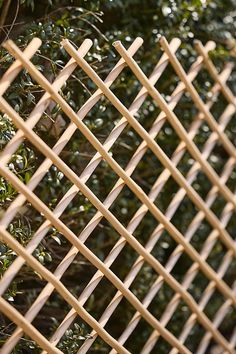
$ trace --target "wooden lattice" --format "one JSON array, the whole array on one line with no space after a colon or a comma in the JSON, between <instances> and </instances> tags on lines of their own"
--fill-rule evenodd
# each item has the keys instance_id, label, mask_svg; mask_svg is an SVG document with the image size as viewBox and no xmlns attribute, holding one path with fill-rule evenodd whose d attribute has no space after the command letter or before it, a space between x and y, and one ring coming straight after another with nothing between
<instances>
[{"instance_id":1,"label":"wooden lattice","mask_svg":"<svg viewBox=\"0 0 236 354\"><path fill-rule=\"evenodd\" d=\"M0 222L0 233L2 242L6 243L18 256L4 274L0 282L0 304L2 313L18 326L2 347L0 353L10 353L24 333L34 340L42 349L44 353L63 353L56 347L64 334L78 316L92 328L91 336L81 346L78 353L87 353L98 335L111 347L110 353L130 353L124 346L142 318L154 330L139 353L150 354L161 336L171 347L170 353L192 353L185 343L195 324L201 325L205 333L195 353L204 353L212 339L226 353L235 354L236 331L226 338L218 328L228 312L233 310L236 304L235 281L231 288L223 278L236 254L236 244L226 228L236 208L236 198L226 183L235 166L236 149L224 131L236 110L236 100L226 83L234 67L228 62L219 74L207 53L216 46L212 41L203 46L199 41L196 46L199 55L186 74L175 54L180 44L179 39L173 39L169 45L164 37L159 40L164 53L148 79L133 57L143 41L138 37L127 51L120 42L115 42L114 46L121 58L103 82L84 58L92 44L90 40L85 40L77 51L66 39L61 44L72 58L52 84L45 77L30 60L42 44L36 37L23 52L10 40L3 45L16 60L0 79L0 108L19 129L0 154L0 174L13 185L19 194L2 215ZM48 282L24 316L2 297L4 293L25 262ZM23 67L45 92L25 122L3 96ZM52 225L71 242L71 249L52 274L32 254ZM102 144L82 121L104 94L122 116ZM53 164L74 184L52 211L35 195L34 190ZM6 229L26 200L30 202L34 208L44 215L45 221L24 248ZM72 307L50 339L42 335L32 324L54 290ZM85 72L98 88L77 113L70 106L58 91L78 66ZM51 100L55 101L71 122L51 149L33 130ZM26 185L8 168L8 162L25 138L41 152L45 159ZM97 151L79 177L59 156L77 128ZM75 235L66 224L61 221L60 216L79 191L93 204L98 211L79 235ZM98 270L77 299L60 280L79 252ZM84 244L100 222L102 218L106 219L121 236L103 262ZM165 168L147 195L131 176L149 148ZM128 125L143 139L125 169L118 164L109 152L111 148ZM98 321L85 309L84 305L105 275L118 291ZM86 184L88 180L102 160L106 161L119 178L104 201L100 201ZM127 109L109 88L127 65L143 87ZM126 227L108 210L126 185L141 202L140 206ZM118 340L109 334L105 327L123 297L136 311ZM159 275L141 302L129 289L145 262ZM186 195L199 210L188 226L185 233L181 233L170 221ZM171 124L181 141L170 159L154 140L167 120ZM190 95L199 112L187 131L173 111L185 92ZM110 268L127 243L137 252L137 258L122 282ZM180 81L167 102L154 86L168 65L172 65ZM135 116L149 94L161 111L148 133ZM165 229L178 244L165 265L161 264L151 253ZM165 282L176 292L159 319L155 318L148 307ZM215 82L207 102L203 102L192 83L204 65ZM168 328L168 324L182 300L192 312L178 338ZM159 223L144 246L132 235L148 211ZM155 200L171 176L180 186L164 214L155 204ZM218 175L208 161L216 144L221 144L227 157L223 171ZM184 252L193 262L180 284L170 272ZM212 228L199 253L191 243L191 238L205 219ZM207 259L217 240L221 240L227 250L217 271L210 266ZM198 302L189 292L189 288L200 271L210 280ZM192 186L199 172L203 173L213 185L204 201ZM214 319L209 319L204 309L217 289L226 300L216 312ZM193 141L204 122L208 123L211 132L201 151ZM228 103L217 121L210 110L220 93ZM176 168L187 150L193 160L191 168L185 176ZM225 205L220 218L210 208L219 195L224 198Z\"/></svg>"}]
</instances>

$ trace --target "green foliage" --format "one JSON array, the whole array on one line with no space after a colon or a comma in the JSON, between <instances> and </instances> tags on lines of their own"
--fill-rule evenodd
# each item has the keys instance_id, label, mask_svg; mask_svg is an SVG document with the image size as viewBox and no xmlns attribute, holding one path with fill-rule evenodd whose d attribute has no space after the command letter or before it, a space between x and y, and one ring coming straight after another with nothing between
<instances>
[{"instance_id":1,"label":"green foliage","mask_svg":"<svg viewBox=\"0 0 236 354\"><path fill-rule=\"evenodd\" d=\"M193 0L189 1L173 0L144 1L136 0L121 1L51 0L21 0L19 14L9 34L23 49L35 36L42 38L42 45L31 61L41 70L51 83L70 58L59 43L66 37L78 47L85 38L92 38L94 45L85 58L103 79L117 61L118 56L112 46L112 41L120 39L127 48L136 36L144 37L144 44L135 56L146 74L150 74L161 54L158 43L159 35L165 35L169 41L175 36L183 40L178 56L186 70L197 56L192 43L197 38L204 42L215 39L218 48L210 54L219 70L225 60L235 60L230 56L236 36L235 0ZM43 93L41 88L24 69L7 91L4 97L25 121ZM25 264L4 296L24 314L46 283ZM52 211L71 186L71 182L53 164L34 191ZM33 254L45 266L54 271L71 246L57 230L51 227ZM34 173L45 159L37 148L25 140L14 154L9 162L9 168L27 185ZM84 122L102 143L120 118L119 113L103 98L85 117ZM34 131L52 148L70 122L58 105L52 104L46 109ZM7 228L21 244L26 246L45 218L26 202ZM78 130L59 155L79 176L96 152ZM74 233L79 234L96 212L95 208L81 193L77 193L60 218ZM61 93L74 110L78 110L97 88L78 67L63 88ZM52 294L35 323L43 334L50 337L69 309L58 295ZM78 296L94 274L94 268L81 256L77 256L61 280L72 293ZM110 224L103 219L86 243L99 258L104 259L119 237ZM132 176L147 193L164 168L149 149ZM128 126L112 148L111 152L120 165L125 168L141 141L140 137ZM104 200L118 178L104 160L96 169L87 184L100 200ZM124 188L110 210L126 226L141 204L128 188ZM126 69L111 88L128 108L141 87L130 71ZM58 345L64 353L76 353L81 344L89 335L90 330L85 323L75 323L66 333ZM104 279L84 306L98 319L114 294L114 288ZM134 313L128 303L122 302L106 327L117 338ZM130 289L142 300L156 277L152 269L145 264ZM179 138L170 125L166 122L156 140L168 156L172 155L179 142ZM196 212L195 208L186 197L172 219L181 232L185 231ZM165 231L153 251L153 255L164 265L177 245ZM188 95L184 95L175 111L184 126L188 129L197 111ZM160 110L157 105L148 97L136 117L148 131ZM112 269L123 280L137 256L128 246L116 260ZM150 309L158 319L173 296L173 292L166 284L152 302ZM179 80L170 67L160 79L157 86L164 98L168 100ZM154 202L164 212L179 188L171 177ZM158 224L153 217L147 214L133 234L143 245ZM17 192L8 181L0 176L0 196L1 214L17 196ZM0 146L2 150L18 130L5 115L0 115ZM189 308L181 302L168 328L177 335L189 315ZM138 352L150 333L142 322L136 331L135 341L133 336L127 343L128 349L134 353ZM204 101L208 99L213 82L206 71L202 71L194 83ZM16 257L15 253L5 245L0 244L0 275L2 276ZM14 349L13 354L40 353L38 346L25 335ZM221 172L227 157L221 147L217 145L212 154L210 162L217 172ZM192 242L196 249L200 250L211 229L207 223L203 223L195 233ZM217 242L208 260L212 267L216 270L226 251L221 243ZM172 273L180 282L192 261L184 254L174 268ZM211 186L204 174L199 174L192 185L204 199ZM0 340L2 345L12 332L12 323L2 315L0 321ZM191 294L198 300L207 283L206 278L201 275L191 285ZM201 149L212 131L204 123L194 140ZM188 345L191 350L195 351L203 331L196 325L191 333ZM205 310L212 317L224 300L215 293ZM0 60L2 73L12 64L13 58L1 47ZM187 152L177 167L185 176L193 163ZM222 325L222 330L227 337L233 327L236 314L230 313ZM217 120L227 104L222 97L213 107L212 112ZM109 352L109 347L101 340L97 340L90 352ZM235 144L236 126L234 117L226 129L226 133ZM219 217L224 205L224 201L219 196L212 208ZM224 280L231 285L236 265L234 261ZM162 354L168 352L168 346L163 340L153 353ZM236 75L234 70L228 83L231 89L236 92ZM234 170L226 184L233 190L236 178ZM11 23L15 5L13 1L6 21L7 25ZM235 235L236 220L231 220L227 230ZM7 34L2 31L2 40Z\"/></svg>"}]
</instances>

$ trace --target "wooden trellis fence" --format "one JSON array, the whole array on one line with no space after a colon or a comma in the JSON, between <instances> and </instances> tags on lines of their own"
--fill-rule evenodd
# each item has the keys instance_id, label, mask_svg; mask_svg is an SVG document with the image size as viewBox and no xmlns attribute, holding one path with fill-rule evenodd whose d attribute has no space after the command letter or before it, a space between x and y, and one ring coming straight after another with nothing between
<instances>
[{"instance_id":1,"label":"wooden trellis fence","mask_svg":"<svg viewBox=\"0 0 236 354\"><path fill-rule=\"evenodd\" d=\"M56 346L66 331L78 316L92 328L91 336L81 346L78 353L87 353L98 335L111 347L110 353L130 353L124 345L142 318L153 330L140 353L147 354L151 352L161 336L171 347L170 353L192 353L185 343L195 324L201 325L205 333L195 353L204 353L212 340L221 348L221 352L235 354L236 330L227 339L218 328L228 312L234 310L236 303L236 282L231 288L223 278L236 253L236 244L226 228L236 208L236 198L226 183L235 166L236 149L224 131L236 110L236 99L226 84L233 67L229 62L219 74L207 53L216 46L212 41L203 46L199 41L196 46L199 55L186 74L175 54L180 44L177 38L168 43L164 37L159 40L164 53L148 79L133 57L143 41L138 37L127 51L120 42L115 42L114 46L121 58L103 82L84 58L92 44L90 40L85 40L77 51L66 39L61 44L72 58L52 84L43 75L30 60L42 44L36 37L23 52L10 40L3 45L16 60L0 79L0 108L13 122L18 130L1 153L0 174L11 183L19 193L1 217L0 232L2 242L8 244L18 256L4 274L0 282L0 311L18 326L4 344L0 352L6 354L12 351L24 333L38 343L44 353L62 353ZM48 282L24 316L2 297L4 293L25 262ZM9 104L3 95L22 69L26 70L45 92L25 122ZM53 273L35 259L32 254L52 225L71 242L71 249ZM82 120L104 94L122 116L102 145ZM74 184L52 211L33 192L53 163ZM76 113L59 93L60 89L78 65L99 88ZM64 298L71 308L50 339L42 335L32 324L54 290ZM27 200L34 208L44 215L45 221L39 228L25 248L7 231L8 226L18 211ZM51 101L55 101L71 122L51 149L34 131L34 127ZM76 175L70 167L58 156L78 128L97 151L80 176ZM25 138L41 152L45 159L26 185L6 165ZM78 298L68 291L60 280L68 267L79 252L96 267L97 271ZM60 216L79 191L98 209L95 215L79 235L75 235L66 224L61 221ZM84 243L102 219L106 219L121 236L104 261L100 260ZM132 177L134 170L149 148L165 168L147 195ZM130 125L143 140L124 170L108 152L124 129ZM102 160L106 160L119 179L104 201L100 201L85 183ZM110 90L111 85L127 65L141 84L142 88L128 109ZM84 305L104 276L115 286L117 292L98 321L85 309ZM124 187L128 187L142 203L126 227L108 210ZM122 299L126 298L136 312L124 331L117 340L104 328ZM141 302L129 289L145 262L159 275ZM186 195L199 210L183 235L170 221ZM167 120L182 140L170 159L154 140ZM187 132L174 112L184 92L188 92L199 112ZM110 268L113 263L127 243L137 252L137 259L128 271L122 282ZM142 127L135 115L149 94L161 110L149 132ZM180 80L167 103L154 86L170 63ZM165 265L152 256L152 251L165 229L178 244ZM176 292L159 319L155 318L148 307L165 282ZM207 69L215 82L207 102L203 102L192 82L203 67ZM168 324L181 301L185 302L192 312L177 338L168 328ZM156 205L155 200L170 176L178 183L179 188L164 214ZM148 211L159 223L146 244L142 244L132 235ZM228 158L219 176L208 161L216 144L221 144ZM193 262L180 284L170 272L183 253L187 254ZM213 229L198 252L191 243L191 238L205 219ZM221 240L227 250L217 271L210 266L207 259L217 240ZM213 185L204 201L191 185L200 171L204 173ZM210 280L198 302L189 292L189 288L200 271ZM226 302L216 311L214 319L210 320L204 310L216 290L224 296ZM201 152L193 140L204 121L212 131ZM219 120L214 118L210 110L220 93L228 103ZM194 162L186 176L182 175L177 166L187 150ZM210 207L219 195L224 198L225 206L220 217L216 216Z\"/></svg>"}]
</instances>

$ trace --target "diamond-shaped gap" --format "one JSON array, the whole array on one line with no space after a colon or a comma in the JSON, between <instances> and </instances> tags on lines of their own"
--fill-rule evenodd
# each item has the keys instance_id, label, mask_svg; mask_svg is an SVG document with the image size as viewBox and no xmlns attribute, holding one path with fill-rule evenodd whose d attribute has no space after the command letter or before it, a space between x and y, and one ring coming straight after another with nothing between
<instances>
[{"instance_id":1,"label":"diamond-shaped gap","mask_svg":"<svg viewBox=\"0 0 236 354\"><path fill-rule=\"evenodd\" d=\"M99 258L103 261L104 261L107 256L112 257L109 256L111 251L118 240L119 239L119 235L109 223L104 219L102 219L102 220L92 233L90 235L86 242L86 246Z\"/></svg>"},{"instance_id":2,"label":"diamond-shaped gap","mask_svg":"<svg viewBox=\"0 0 236 354\"><path fill-rule=\"evenodd\" d=\"M112 83L111 88L112 91L121 102L127 107L131 104L141 89L142 87L141 83L139 81L132 72L129 67L126 67L114 82Z\"/></svg>"},{"instance_id":3,"label":"diamond-shaped gap","mask_svg":"<svg viewBox=\"0 0 236 354\"><path fill-rule=\"evenodd\" d=\"M118 251L115 253L117 257L113 257L113 262L110 268L123 282L125 278L129 272L131 268L137 259L139 255L131 245L127 242L126 243L122 244L123 248L121 247L119 242ZM124 264L126 265L124 268ZM125 243L125 238L124 241Z\"/></svg>"},{"instance_id":4,"label":"diamond-shaped gap","mask_svg":"<svg viewBox=\"0 0 236 354\"><path fill-rule=\"evenodd\" d=\"M2 218L4 214L5 211L16 198L18 194L18 192L9 181L4 178L5 177L0 176L0 205L1 209L0 216Z\"/></svg>"},{"instance_id":5,"label":"diamond-shaped gap","mask_svg":"<svg viewBox=\"0 0 236 354\"><path fill-rule=\"evenodd\" d=\"M116 287L104 276L103 275L102 280L99 276L100 282L96 284L96 288L95 285L92 293L87 293L87 295L83 294L83 299L87 298L86 299L86 302L84 306L85 309L98 321L104 312L106 310L117 291ZM86 284L87 285L92 277L90 276ZM81 292L82 288L77 296L83 293ZM87 291L87 287L85 291L86 292Z\"/></svg>"},{"instance_id":6,"label":"diamond-shaped gap","mask_svg":"<svg viewBox=\"0 0 236 354\"><path fill-rule=\"evenodd\" d=\"M159 337L157 342L154 346L150 353L153 354L157 353L164 354L169 353L173 347L162 337Z\"/></svg>"},{"instance_id":7,"label":"diamond-shaped gap","mask_svg":"<svg viewBox=\"0 0 236 354\"><path fill-rule=\"evenodd\" d=\"M129 125L127 125L120 136L119 137L115 142L112 148L112 153L114 157L119 164L124 170L125 168L133 156L135 152L142 142L142 139L136 131Z\"/></svg>"},{"instance_id":8,"label":"diamond-shaped gap","mask_svg":"<svg viewBox=\"0 0 236 354\"><path fill-rule=\"evenodd\" d=\"M207 303L206 308L205 306L204 313L206 314L210 321L213 321L217 312L218 312L221 306L225 304L226 299L217 288L214 292Z\"/></svg>"},{"instance_id":9,"label":"diamond-shaped gap","mask_svg":"<svg viewBox=\"0 0 236 354\"><path fill-rule=\"evenodd\" d=\"M178 256L173 257L172 253L174 253L176 249L176 247L175 247L169 257L167 261L167 263L170 263L171 267L171 272L170 272L175 279L180 283L184 280L185 275L188 269L192 266L193 262L192 258L191 258L185 250L178 253Z\"/></svg>"},{"instance_id":10,"label":"diamond-shaped gap","mask_svg":"<svg viewBox=\"0 0 236 354\"><path fill-rule=\"evenodd\" d=\"M193 121L195 120L198 113L198 110L193 101L189 93L190 92L184 91L182 95L174 109L174 112L179 121L187 132L190 128ZM174 129L173 126L172 129Z\"/></svg>"},{"instance_id":11,"label":"diamond-shaped gap","mask_svg":"<svg viewBox=\"0 0 236 354\"><path fill-rule=\"evenodd\" d=\"M130 320L131 320L136 311L135 310L129 302L123 297L119 304L109 319L108 323L107 323L106 327L109 333L114 337L118 339L122 334L128 325ZM144 327L147 332L146 333L145 339L143 338L139 338L137 335L137 331L134 335L134 337L132 333L133 341L135 337L136 343L132 343L128 342L124 344L125 347L132 352L136 352L144 342L144 341L149 333L151 332L152 328L146 320L142 319L141 320L141 324L143 329Z\"/></svg>"},{"instance_id":12,"label":"diamond-shaped gap","mask_svg":"<svg viewBox=\"0 0 236 354\"><path fill-rule=\"evenodd\" d=\"M141 318L136 328L134 329L129 337L126 342L125 347L132 353L136 353L141 351L139 350L143 347L147 340L150 334L152 333L153 329L145 320L146 319Z\"/></svg>"},{"instance_id":13,"label":"diamond-shaped gap","mask_svg":"<svg viewBox=\"0 0 236 354\"><path fill-rule=\"evenodd\" d=\"M91 165L96 167L96 168L91 169L90 167L89 171L89 175L88 175L86 175L83 171L82 176L86 176L87 182L86 183L86 184L90 189L101 201L105 200L117 181L119 177L116 173L110 166L107 162L107 161L103 159L104 160L100 160L98 166L94 165ZM88 180L87 176L90 178Z\"/></svg>"},{"instance_id":14,"label":"diamond-shaped gap","mask_svg":"<svg viewBox=\"0 0 236 354\"><path fill-rule=\"evenodd\" d=\"M226 337L230 342L230 340L232 337L235 330L236 312L234 306L229 306L226 311L223 319L221 323L220 322L219 330L222 334L226 336Z\"/></svg>"},{"instance_id":15,"label":"diamond-shaped gap","mask_svg":"<svg viewBox=\"0 0 236 354\"><path fill-rule=\"evenodd\" d=\"M102 352L109 353L112 348L105 342L99 337L97 337L95 341L92 345L90 349L91 352L95 352L95 353L100 351ZM76 354L78 352L74 353ZM70 354L69 352L68 354Z\"/></svg>"},{"instance_id":16,"label":"diamond-shaped gap","mask_svg":"<svg viewBox=\"0 0 236 354\"><path fill-rule=\"evenodd\" d=\"M182 156L182 153L180 154L181 158L177 164L177 167L178 169L185 178L186 179L188 179L190 177L191 173L192 166L193 166L195 161L192 157L190 153L189 153L187 149L183 150L184 154Z\"/></svg>"},{"instance_id":17,"label":"diamond-shaped gap","mask_svg":"<svg viewBox=\"0 0 236 354\"><path fill-rule=\"evenodd\" d=\"M189 226L188 232L190 231L192 235L191 242L194 248L199 252L200 252L204 243L207 242L209 236L213 229L212 227L205 218L199 220L198 217L199 216L197 213L196 218L197 216L197 222L196 224L196 219L194 218L192 223ZM191 226L195 227L194 228L194 233L191 232ZM200 220L200 224L199 222Z\"/></svg>"},{"instance_id":18,"label":"diamond-shaped gap","mask_svg":"<svg viewBox=\"0 0 236 354\"><path fill-rule=\"evenodd\" d=\"M126 136L122 136L121 141L116 143L114 149L114 156L116 160L129 174L132 172L131 176L136 183L148 194L156 178L162 170L162 166L158 159L151 150L147 148L146 151L139 149L141 141L135 138L137 137L132 135L132 140L135 140L128 147L126 142L128 142L131 135L131 130L129 130ZM124 150L121 154L122 149L122 145L124 148ZM138 155L136 152L138 148Z\"/></svg>"},{"instance_id":19,"label":"diamond-shaped gap","mask_svg":"<svg viewBox=\"0 0 236 354\"><path fill-rule=\"evenodd\" d=\"M170 258L172 258L172 254L175 249L178 245L172 236L168 234L168 233L164 228L163 226L159 227L158 227L152 235L151 239L156 241L151 252L154 257L165 267L166 267L167 263L169 263Z\"/></svg>"},{"instance_id":20,"label":"diamond-shaped gap","mask_svg":"<svg viewBox=\"0 0 236 354\"><path fill-rule=\"evenodd\" d=\"M210 109L210 111L214 118L217 123L219 124L221 119L222 119L221 117L224 113L229 104L222 92L220 90L216 96L212 96L212 99L213 103Z\"/></svg>"},{"instance_id":21,"label":"diamond-shaped gap","mask_svg":"<svg viewBox=\"0 0 236 354\"><path fill-rule=\"evenodd\" d=\"M122 189L122 190L119 195L113 203L112 208L111 206L111 211L123 225L127 226L135 214L142 204L142 203L138 197L126 186Z\"/></svg>"},{"instance_id":22,"label":"diamond-shaped gap","mask_svg":"<svg viewBox=\"0 0 236 354\"><path fill-rule=\"evenodd\" d=\"M48 207L52 210L55 208L58 203L73 185L71 181L53 164L48 170L43 172L44 176L41 175L40 177L43 177L39 182L37 186L34 191L34 192L41 200Z\"/></svg>"},{"instance_id":23,"label":"diamond-shaped gap","mask_svg":"<svg viewBox=\"0 0 236 354\"><path fill-rule=\"evenodd\" d=\"M204 328L197 322L196 322L190 332L185 342L185 345L194 353L197 349L200 342L206 332Z\"/></svg>"},{"instance_id":24,"label":"diamond-shaped gap","mask_svg":"<svg viewBox=\"0 0 236 354\"><path fill-rule=\"evenodd\" d=\"M27 184L30 180L32 176L37 170L40 166L44 158L44 157L39 151L36 147L27 140L25 140L18 148L12 156L7 165L11 172L15 174L24 184ZM3 182L3 192L7 192L15 196L14 189L9 181L5 187ZM11 202L13 199L10 195ZM4 193L2 197L4 199Z\"/></svg>"},{"instance_id":25,"label":"diamond-shaped gap","mask_svg":"<svg viewBox=\"0 0 236 354\"><path fill-rule=\"evenodd\" d=\"M41 277L42 276L38 273L26 263L25 263L21 269L16 275L4 293L3 297L8 301L23 315L27 312L44 287L48 283Z\"/></svg>"},{"instance_id":26,"label":"diamond-shaped gap","mask_svg":"<svg viewBox=\"0 0 236 354\"><path fill-rule=\"evenodd\" d=\"M231 213L229 214L231 214L228 222L227 223L226 229L231 236L234 241L236 238L236 221L234 209L231 209Z\"/></svg>"},{"instance_id":27,"label":"diamond-shaped gap","mask_svg":"<svg viewBox=\"0 0 236 354\"><path fill-rule=\"evenodd\" d=\"M210 100L212 99L212 95L211 92L210 92L215 84L215 82L214 80L209 73L209 72L203 62L201 68L196 78L192 82L200 97L203 102L206 103Z\"/></svg>"},{"instance_id":28,"label":"diamond-shaped gap","mask_svg":"<svg viewBox=\"0 0 236 354\"><path fill-rule=\"evenodd\" d=\"M190 316L191 316L192 312L190 309L182 299L180 297L180 300L173 314L167 324L166 327L176 338L179 338L186 322Z\"/></svg>"},{"instance_id":29,"label":"diamond-shaped gap","mask_svg":"<svg viewBox=\"0 0 236 354\"><path fill-rule=\"evenodd\" d=\"M217 272L220 268L221 270L222 265L225 266L225 261L224 261L226 254L228 250L224 244L221 240L220 237L218 237L211 250L207 258L207 261L212 268ZM232 263L232 267L233 269L233 265Z\"/></svg>"},{"instance_id":30,"label":"diamond-shaped gap","mask_svg":"<svg viewBox=\"0 0 236 354\"><path fill-rule=\"evenodd\" d=\"M16 326L14 322L13 322L6 316L1 312L0 315L0 349L2 346L9 337L14 331L16 328Z\"/></svg>"},{"instance_id":31,"label":"diamond-shaped gap","mask_svg":"<svg viewBox=\"0 0 236 354\"><path fill-rule=\"evenodd\" d=\"M175 71L173 67L170 62L169 60L167 66L163 72L161 76L155 85L156 88L167 101L169 101L171 95L177 86L180 81L178 76L177 76ZM161 92L160 90L161 88Z\"/></svg>"},{"instance_id":32,"label":"diamond-shaped gap","mask_svg":"<svg viewBox=\"0 0 236 354\"><path fill-rule=\"evenodd\" d=\"M235 188L236 172L236 167L235 165L226 183L227 187L234 193L235 193Z\"/></svg>"},{"instance_id":33,"label":"diamond-shaped gap","mask_svg":"<svg viewBox=\"0 0 236 354\"><path fill-rule=\"evenodd\" d=\"M202 152L206 145L209 138L211 137L212 131L209 126L207 122L205 120L201 120L201 124L197 131L197 132L194 137L193 141L197 147L199 151L201 151ZM219 144L221 144L217 141L214 143Z\"/></svg>"},{"instance_id":34,"label":"diamond-shaped gap","mask_svg":"<svg viewBox=\"0 0 236 354\"><path fill-rule=\"evenodd\" d=\"M226 204L225 200L221 194L217 194L215 199L212 205L211 204L211 209L216 216L217 216L219 220L221 216L225 206L226 206Z\"/></svg>"},{"instance_id":35,"label":"diamond-shaped gap","mask_svg":"<svg viewBox=\"0 0 236 354\"><path fill-rule=\"evenodd\" d=\"M48 339L51 337L55 330L64 318L71 308L71 307L56 290L53 290L50 295L51 296L46 295L43 300L43 306L40 306L40 311L38 307L37 314L32 322L33 325ZM42 305L42 301L41 303L40 305Z\"/></svg>"},{"instance_id":36,"label":"diamond-shaped gap","mask_svg":"<svg viewBox=\"0 0 236 354\"><path fill-rule=\"evenodd\" d=\"M226 134L230 140L234 145L235 147L236 145L236 125L235 120L236 116L234 113L231 117L231 119L227 125L225 131Z\"/></svg>"},{"instance_id":37,"label":"diamond-shaped gap","mask_svg":"<svg viewBox=\"0 0 236 354\"><path fill-rule=\"evenodd\" d=\"M99 141L103 144L114 128L121 119L121 115L119 112L110 102L103 94L99 100L89 111L83 121L89 129Z\"/></svg>"},{"instance_id":38,"label":"diamond-shaped gap","mask_svg":"<svg viewBox=\"0 0 236 354\"><path fill-rule=\"evenodd\" d=\"M140 270L134 279L130 287L131 290L137 298L141 301L143 301L145 297L150 290L156 280L158 276L156 272L148 263L144 262L141 269Z\"/></svg>"},{"instance_id":39,"label":"diamond-shaped gap","mask_svg":"<svg viewBox=\"0 0 236 354\"><path fill-rule=\"evenodd\" d=\"M224 170L224 166L226 165L227 161L228 154L222 146L223 145L215 145L215 147L213 148L209 157L208 160L209 163L218 175L220 176Z\"/></svg>"},{"instance_id":40,"label":"diamond-shaped gap","mask_svg":"<svg viewBox=\"0 0 236 354\"><path fill-rule=\"evenodd\" d=\"M161 317L166 308L166 307L173 297L175 293L175 291L165 282L164 282L153 299L148 308L149 310L153 315L153 316L159 320L160 320Z\"/></svg>"},{"instance_id":41,"label":"diamond-shaped gap","mask_svg":"<svg viewBox=\"0 0 236 354\"><path fill-rule=\"evenodd\" d=\"M167 119L158 135L157 134L156 142L168 157L171 158L181 141L178 135L175 131L174 129Z\"/></svg>"},{"instance_id":42,"label":"diamond-shaped gap","mask_svg":"<svg viewBox=\"0 0 236 354\"><path fill-rule=\"evenodd\" d=\"M202 170L200 169L192 184L192 186L194 189L203 200L207 199L206 198L206 195L209 193L213 186L211 182Z\"/></svg>"},{"instance_id":43,"label":"diamond-shaped gap","mask_svg":"<svg viewBox=\"0 0 236 354\"><path fill-rule=\"evenodd\" d=\"M164 185L161 191L156 199L155 204L169 217L181 207L185 209L185 208L184 204L182 207L183 201L183 195L179 195L180 187L172 176L170 176ZM188 196L186 196L186 201L192 209L193 207L191 206L192 202ZM176 220L176 225L181 226L177 219Z\"/></svg>"},{"instance_id":44,"label":"diamond-shaped gap","mask_svg":"<svg viewBox=\"0 0 236 354\"><path fill-rule=\"evenodd\" d=\"M90 337L91 328L81 319L77 317L73 324L67 329L65 333L62 337L57 346L64 354L77 354L77 353L79 349L87 339L88 341ZM106 351L108 352L111 348L101 339L103 338L98 337L95 342L94 347L96 353L96 350L102 351Z\"/></svg>"},{"instance_id":45,"label":"diamond-shaped gap","mask_svg":"<svg viewBox=\"0 0 236 354\"><path fill-rule=\"evenodd\" d=\"M230 288L235 289L235 281L236 265L236 261L234 257L228 257L228 255L230 251L228 251L226 255L227 260L230 260L230 262L227 269L226 270L223 277L222 278Z\"/></svg>"},{"instance_id":46,"label":"diamond-shaped gap","mask_svg":"<svg viewBox=\"0 0 236 354\"><path fill-rule=\"evenodd\" d=\"M134 230L133 234L138 241L144 246L146 245L154 231L159 223L157 219L148 211L141 220L137 217L139 214L134 218L132 223L135 227L135 232Z\"/></svg>"}]
</instances>

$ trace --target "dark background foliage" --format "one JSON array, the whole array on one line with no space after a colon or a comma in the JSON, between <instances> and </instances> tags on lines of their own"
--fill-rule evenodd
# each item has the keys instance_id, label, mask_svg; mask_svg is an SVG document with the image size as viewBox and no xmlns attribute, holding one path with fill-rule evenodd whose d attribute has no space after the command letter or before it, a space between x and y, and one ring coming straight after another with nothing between
<instances>
[{"instance_id":1,"label":"dark background foliage","mask_svg":"<svg viewBox=\"0 0 236 354\"><path fill-rule=\"evenodd\" d=\"M178 36L182 41L178 56L186 71L197 56L192 43L197 38L206 43L210 39L217 42L217 48L211 55L218 69L222 68L225 60L233 60L236 34L236 1L211 0L171 1L152 0L102 1L16 0L8 1L0 0L1 42L11 37L22 49L36 35L44 42L32 61L52 82L69 58L59 43L64 38L68 38L78 47L85 38L91 38L95 43L86 58L103 79L117 61L118 56L112 46L112 41L120 39L127 48L136 36L144 38L144 44L135 57L146 74L150 74L161 54L158 39L162 34L169 40ZM25 265L4 295L20 312L25 313L46 283ZM43 92L26 71L22 72L4 95L25 120L41 96ZM71 245L52 227L34 253L35 257L53 272ZM53 209L72 184L53 165L34 192L52 209ZM85 118L85 122L102 143L121 115L103 98ZM34 146L25 141L10 160L9 167L26 184L44 158ZM28 202L12 221L7 229L25 246L44 219ZM94 154L94 149L80 133L76 132L60 155L73 169L79 175ZM52 147L69 123L56 104L44 113L34 131ZM95 86L78 68L62 89L62 95L75 110L79 109L95 90ZM50 336L68 311L68 305L54 292L34 323L46 336ZM97 210L79 193L73 200L60 218L78 235ZM82 256L78 255L61 280L77 297L96 271ZM105 258L118 238L117 232L103 219L86 243L101 260ZM163 169L154 155L148 151L132 176L147 193ZM103 161L94 172L87 184L102 201L107 195L118 178ZM141 140L132 129L127 128L112 148L113 155L122 167L126 166ZM132 217L140 203L128 188L124 188L111 210L125 226ZM140 84L127 69L116 81L112 88L125 105L129 106L140 88ZM88 326L78 319L61 340L59 346L65 353L76 353L89 331ZM86 308L98 319L114 294L114 288L104 279L86 304ZM123 300L106 327L117 339L133 314L133 309ZM146 264L130 289L142 300L156 277L153 271ZM186 197L173 218L173 222L183 233L197 211ZM127 246L111 268L123 280L138 255ZM156 140L170 157L180 140L167 122ZM175 111L187 129L197 111L188 95L184 95ZM140 110L137 118L146 129L150 128L160 109L148 97ZM156 258L164 264L177 244L164 232L153 252ZM168 286L163 286L149 308L158 319L174 293ZM156 86L167 100L178 81L173 69L168 68ZM165 211L179 187L171 177L155 202L161 210ZM140 349L150 333L150 329L141 322L127 346L134 354ZM148 213L134 234L143 245L157 224L153 217ZM2 212L18 194L8 182L0 177L0 200ZM2 150L17 129L4 115L0 115L0 142ZM168 328L177 335L191 312L181 303ZM208 92L213 83L206 71L202 71L195 83L204 101L208 98ZM0 274L4 273L15 258L15 253L1 243L0 248ZM14 350L15 354L41 352L36 344L24 336ZM219 145L213 151L211 164L220 173L228 157ZM217 242L208 259L209 263L216 270L226 251L221 243ZM193 237L192 243L199 251L211 228L204 222ZM211 186L204 174L199 174L193 186L204 199ZM189 289L197 301L208 282L201 273ZM2 315L0 319L0 343L4 343L15 327ZM191 261L187 256L182 256L172 273L180 282ZM215 293L205 310L211 319L224 300L219 294ZM203 333L202 329L195 325L187 342L188 347L194 351ZM226 338L230 335L236 316L231 312L220 327ZM1 47L0 52L1 74L7 69L14 59ZM211 132L204 123L195 141L201 148ZM186 153L178 167L185 176L191 165L190 156ZM212 112L217 119L227 104L222 96L218 103L213 106ZM90 352L109 352L108 347L101 340L97 340ZM160 340L152 353L168 353L169 346ZM225 202L219 197L212 208L219 217ZM234 122L227 127L227 135L235 143L236 126ZM225 281L231 284L236 270L234 262L225 276ZM235 236L235 220L230 220L227 230ZM228 186L234 190L236 172L229 177ZM236 75L234 71L228 83L234 92ZM9 2L8 12L3 12Z\"/></svg>"}]
</instances>

